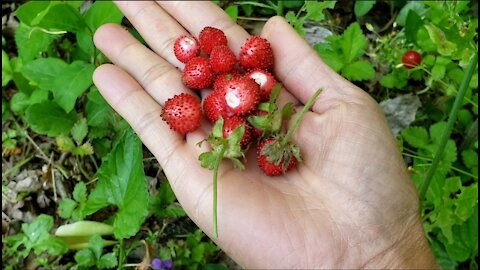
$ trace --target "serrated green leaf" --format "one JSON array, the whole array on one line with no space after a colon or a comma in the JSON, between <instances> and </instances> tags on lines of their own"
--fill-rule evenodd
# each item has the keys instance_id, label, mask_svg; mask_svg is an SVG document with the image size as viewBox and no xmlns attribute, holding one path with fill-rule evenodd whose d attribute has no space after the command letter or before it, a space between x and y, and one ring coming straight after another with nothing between
<instances>
[{"instance_id":1,"label":"serrated green leaf","mask_svg":"<svg viewBox=\"0 0 480 270\"><path fill-rule=\"evenodd\" d=\"M76 100L82 93L92 85L92 78L95 67L94 65L86 63L82 61L75 61L66 68L62 70L55 79L52 86L52 90L54 95L55 100L59 106L63 108L68 114L74 108Z\"/></svg>"},{"instance_id":2,"label":"serrated green leaf","mask_svg":"<svg viewBox=\"0 0 480 270\"><path fill-rule=\"evenodd\" d=\"M72 196L73 194L73 198L78 202L83 202L87 200L87 189L85 183L81 182L80 182L76 184Z\"/></svg>"},{"instance_id":3,"label":"serrated green leaf","mask_svg":"<svg viewBox=\"0 0 480 270\"><path fill-rule=\"evenodd\" d=\"M18 50L20 58L26 63L40 56L42 52L46 51L54 39L56 39L58 36L45 33L37 28L33 28L21 23L15 32L15 40Z\"/></svg>"},{"instance_id":4,"label":"serrated green leaf","mask_svg":"<svg viewBox=\"0 0 480 270\"><path fill-rule=\"evenodd\" d=\"M446 66L444 65L438 64L434 65L434 66L431 71L432 77L432 79L438 81L438 80L442 80L444 78L446 70Z\"/></svg>"},{"instance_id":5,"label":"serrated green leaf","mask_svg":"<svg viewBox=\"0 0 480 270\"><path fill-rule=\"evenodd\" d=\"M451 177L447 179L446 178L445 183L443 189L444 189L446 197L448 198L450 195L450 194L455 193L461 189L462 185L460 177Z\"/></svg>"},{"instance_id":6,"label":"serrated green leaf","mask_svg":"<svg viewBox=\"0 0 480 270\"><path fill-rule=\"evenodd\" d=\"M360 60L353 63L349 64L344 67L342 71L342 75L343 75L349 79L357 81L370 80L374 78L375 76L375 71L371 63L367 61L363 60Z\"/></svg>"},{"instance_id":7,"label":"serrated green leaf","mask_svg":"<svg viewBox=\"0 0 480 270\"><path fill-rule=\"evenodd\" d=\"M83 144L74 148L72 152L74 154L79 156L83 156L92 155L94 152L93 148L89 142L87 142Z\"/></svg>"},{"instance_id":8,"label":"serrated green leaf","mask_svg":"<svg viewBox=\"0 0 480 270\"><path fill-rule=\"evenodd\" d=\"M56 137L56 143L60 151L66 153L71 153L75 148L75 146L71 138L64 135L60 135Z\"/></svg>"},{"instance_id":9,"label":"serrated green leaf","mask_svg":"<svg viewBox=\"0 0 480 270\"><path fill-rule=\"evenodd\" d=\"M87 120L88 125L94 127L99 127L107 129L113 121L113 117L114 115L112 110L108 103L104 99L101 95L99 91L95 89L88 93L85 112L86 112Z\"/></svg>"},{"instance_id":10,"label":"serrated green leaf","mask_svg":"<svg viewBox=\"0 0 480 270\"><path fill-rule=\"evenodd\" d=\"M455 214L463 221L469 218L473 213L475 205L478 205L478 184L476 183L469 186L462 188L462 192L460 193L455 201Z\"/></svg>"},{"instance_id":11,"label":"serrated green leaf","mask_svg":"<svg viewBox=\"0 0 480 270\"><path fill-rule=\"evenodd\" d=\"M307 12L304 18L310 20L317 21L321 21L325 19L324 10L328 8L329 9L335 8L334 7L337 1L324 1L320 2L314 1L307 1L305 2L306 12Z\"/></svg>"},{"instance_id":12,"label":"serrated green leaf","mask_svg":"<svg viewBox=\"0 0 480 270\"><path fill-rule=\"evenodd\" d=\"M71 129L76 121L77 116L75 112L73 111L67 114L66 112L55 103L50 101L46 101L44 102L30 105L27 109L25 113L25 118L33 130L38 133L53 137L63 134L67 134Z\"/></svg>"},{"instance_id":13,"label":"serrated green leaf","mask_svg":"<svg viewBox=\"0 0 480 270\"><path fill-rule=\"evenodd\" d=\"M112 152L106 156L98 172L98 180L97 185L90 195L87 204L85 213L92 213L109 204L118 206L118 210L114 217L113 224L115 239L124 239L136 234L144 220L148 214L148 193L142 158L142 145L138 137L129 129L115 146Z\"/></svg>"},{"instance_id":14,"label":"serrated green leaf","mask_svg":"<svg viewBox=\"0 0 480 270\"><path fill-rule=\"evenodd\" d=\"M97 261L100 257L101 257L104 245L104 241L100 235L96 234L90 238L88 245L93 254Z\"/></svg>"},{"instance_id":15,"label":"serrated green leaf","mask_svg":"<svg viewBox=\"0 0 480 270\"><path fill-rule=\"evenodd\" d=\"M41 241L49 237L49 231L52 229L53 225L53 217L48 215L42 214L38 216L29 224L25 223L22 224L22 230L30 241L33 243Z\"/></svg>"},{"instance_id":16,"label":"serrated green leaf","mask_svg":"<svg viewBox=\"0 0 480 270\"><path fill-rule=\"evenodd\" d=\"M460 262L466 261L469 258L474 258L478 253L478 202L472 209L473 214L467 221L460 225L456 225L452 228L454 239L451 243L446 243L446 250L450 257Z\"/></svg>"},{"instance_id":17,"label":"serrated green leaf","mask_svg":"<svg viewBox=\"0 0 480 270\"><path fill-rule=\"evenodd\" d=\"M382 77L380 81L380 84L384 87L392 89L402 89L406 86L408 82L407 77L400 72L392 71L392 73L387 74Z\"/></svg>"},{"instance_id":18,"label":"serrated green leaf","mask_svg":"<svg viewBox=\"0 0 480 270\"><path fill-rule=\"evenodd\" d=\"M61 59L48 57L50 58L42 58L36 59L25 64L22 69L22 74L28 79L38 85L42 89L51 90L55 79L64 69L68 67L68 64Z\"/></svg>"},{"instance_id":19,"label":"serrated green leaf","mask_svg":"<svg viewBox=\"0 0 480 270\"><path fill-rule=\"evenodd\" d=\"M96 260L94 255L92 251L89 249L83 249L79 251L74 255L74 258L78 265L86 267L90 267L94 265Z\"/></svg>"},{"instance_id":20,"label":"serrated green leaf","mask_svg":"<svg viewBox=\"0 0 480 270\"><path fill-rule=\"evenodd\" d=\"M446 129L447 123L442 121L443 122L439 122L432 125L429 130L430 131L430 135L433 143L438 144L445 129Z\"/></svg>"},{"instance_id":21,"label":"serrated green leaf","mask_svg":"<svg viewBox=\"0 0 480 270\"><path fill-rule=\"evenodd\" d=\"M81 145L82 142L86 136L88 132L87 120L85 118L81 118L73 127L71 131L72 137L75 141L77 145Z\"/></svg>"},{"instance_id":22,"label":"serrated green leaf","mask_svg":"<svg viewBox=\"0 0 480 270\"><path fill-rule=\"evenodd\" d=\"M112 1L97 1L88 9L84 16L85 18L85 22L93 33L102 25L107 23L111 23L120 24L124 16L122 12L118 8Z\"/></svg>"},{"instance_id":23,"label":"serrated green leaf","mask_svg":"<svg viewBox=\"0 0 480 270\"><path fill-rule=\"evenodd\" d=\"M305 31L303 26L305 19L306 18L302 17L298 18L293 11L288 11L286 15L285 14L285 18L287 21L295 30L301 37L305 36Z\"/></svg>"},{"instance_id":24,"label":"serrated green leaf","mask_svg":"<svg viewBox=\"0 0 480 270\"><path fill-rule=\"evenodd\" d=\"M337 52L333 50L329 44L321 43L319 44L314 45L314 48L326 64L335 71L338 72L343 68L345 64L345 60L342 54Z\"/></svg>"},{"instance_id":25,"label":"serrated green leaf","mask_svg":"<svg viewBox=\"0 0 480 270\"><path fill-rule=\"evenodd\" d=\"M342 51L345 58L345 63L351 63L355 59L362 55L364 51L368 44L366 39L361 29L359 24L356 22L350 25L343 33L341 39L340 47Z\"/></svg>"},{"instance_id":26,"label":"serrated green leaf","mask_svg":"<svg viewBox=\"0 0 480 270\"><path fill-rule=\"evenodd\" d=\"M114 268L116 265L117 267L117 261L118 261L115 253L109 253L102 255L96 264L99 269Z\"/></svg>"},{"instance_id":27,"label":"serrated green leaf","mask_svg":"<svg viewBox=\"0 0 480 270\"><path fill-rule=\"evenodd\" d=\"M51 6L49 10L42 20L38 24L38 26L43 27L47 29L54 30L61 30L65 31L74 32L82 30L86 27L86 25L81 15L77 9L67 3L62 2Z\"/></svg>"},{"instance_id":28,"label":"serrated green leaf","mask_svg":"<svg viewBox=\"0 0 480 270\"><path fill-rule=\"evenodd\" d=\"M354 10L355 16L358 17L364 16L366 14L372 9L376 2L375 0L357 0L355 1Z\"/></svg>"},{"instance_id":29,"label":"serrated green leaf","mask_svg":"<svg viewBox=\"0 0 480 270\"><path fill-rule=\"evenodd\" d=\"M58 209L58 213L60 217L64 219L68 219L71 217L74 210L78 204L78 203L71 199L67 198L65 199L63 199L59 204Z\"/></svg>"},{"instance_id":30,"label":"serrated green leaf","mask_svg":"<svg viewBox=\"0 0 480 270\"><path fill-rule=\"evenodd\" d=\"M46 252L54 256L58 256L66 253L68 250L67 244L61 239L51 236L49 236L49 237L41 241L36 243L34 247L34 250L37 255L43 252Z\"/></svg>"}]
</instances>

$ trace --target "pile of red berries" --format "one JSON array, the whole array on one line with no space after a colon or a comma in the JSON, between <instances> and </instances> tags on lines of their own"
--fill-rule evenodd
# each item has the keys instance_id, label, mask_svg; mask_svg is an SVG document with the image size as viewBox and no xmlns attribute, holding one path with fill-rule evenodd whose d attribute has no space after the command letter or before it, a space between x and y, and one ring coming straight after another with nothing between
<instances>
[{"instance_id":1,"label":"pile of red berries","mask_svg":"<svg viewBox=\"0 0 480 270\"><path fill-rule=\"evenodd\" d=\"M262 155L262 149L274 138L265 138L265 130L251 124L254 119L247 120L255 116L267 118L269 113L274 113L260 108L259 104L269 102L273 87L277 85L277 81L270 71L274 62L273 52L269 42L264 38L257 36L251 36L242 46L238 59L228 46L227 38L222 30L212 27L205 27L200 33L199 38L189 35L180 36L174 43L174 53L178 60L185 64L181 81L190 89L197 90L213 88L212 92L205 98L202 105L197 96L184 93L175 96L166 102L161 116L177 133L184 134L194 131L199 128L201 124L202 112L210 122L215 123L222 118L222 135L226 140L238 127L243 126L243 135L240 141L241 150L246 149L250 144L262 139L258 144L263 147L258 152L259 165L267 175L279 175L294 167L297 161L296 155L289 155L288 164L283 164L285 159L281 162L269 163L265 155ZM276 135L272 131L267 135Z\"/></svg>"}]
</instances>

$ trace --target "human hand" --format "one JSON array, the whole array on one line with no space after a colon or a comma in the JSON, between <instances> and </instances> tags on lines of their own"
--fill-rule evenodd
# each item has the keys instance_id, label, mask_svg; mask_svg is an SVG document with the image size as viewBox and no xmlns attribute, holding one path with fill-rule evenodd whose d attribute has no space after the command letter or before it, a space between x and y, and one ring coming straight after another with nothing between
<instances>
[{"instance_id":1,"label":"human hand","mask_svg":"<svg viewBox=\"0 0 480 270\"><path fill-rule=\"evenodd\" d=\"M305 116L293 139L301 148L304 162L282 177L266 177L256 165L255 149L249 150L245 171L237 171L226 162L220 169L218 188L218 218L219 238L214 241L244 268L436 268L433 256L425 239L418 211L418 197L406 171L404 163L379 106L370 96L338 75L322 62L316 53L280 16L268 20L261 34L271 43L275 59L274 73L287 90L282 92L279 103L290 101L297 105L304 104L319 87L325 89L312 108ZM181 64L173 55L173 43L177 37L188 32L196 36L206 26L218 27L226 33L231 48L238 55L241 45L250 35L237 25L219 8L209 1L189 2L118 1L117 4L148 44L151 50L142 45L120 26L109 24L103 26L95 33L95 45L114 63L100 66L94 73L94 82L110 105L127 120L162 166L180 203L194 222L208 234L212 233L212 172L201 167L197 157L206 150L204 144L200 149L196 144L207 136L209 129L203 128L184 137L174 133L160 117L161 107L167 99L181 92L193 93L181 83Z\"/></svg>"}]
</instances>

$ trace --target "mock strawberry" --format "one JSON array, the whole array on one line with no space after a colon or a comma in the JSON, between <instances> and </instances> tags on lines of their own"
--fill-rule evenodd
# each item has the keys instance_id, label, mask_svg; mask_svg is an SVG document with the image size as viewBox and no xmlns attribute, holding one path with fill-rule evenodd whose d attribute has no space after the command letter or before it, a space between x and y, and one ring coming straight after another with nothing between
<instances>
[{"instance_id":1,"label":"mock strawberry","mask_svg":"<svg viewBox=\"0 0 480 270\"><path fill-rule=\"evenodd\" d=\"M161 116L163 120L167 122L171 129L181 134L185 134L194 131L200 127L201 121L201 108L199 99L195 96L186 93L182 93L167 100L162 110Z\"/></svg>"},{"instance_id":2,"label":"mock strawberry","mask_svg":"<svg viewBox=\"0 0 480 270\"><path fill-rule=\"evenodd\" d=\"M211 87L215 79L215 73L211 67L208 59L203 57L195 57L186 63L183 73L182 78L183 83L188 87L192 89L203 89Z\"/></svg>"},{"instance_id":3,"label":"mock strawberry","mask_svg":"<svg viewBox=\"0 0 480 270\"><path fill-rule=\"evenodd\" d=\"M228 138L235 129L242 125L244 125L245 129L241 142L242 149L243 148L244 148L250 143L251 137L251 128L249 124L244 120L246 119L236 116L231 116L233 117L228 117L224 119L223 130L223 136L224 138Z\"/></svg>"},{"instance_id":4,"label":"mock strawberry","mask_svg":"<svg viewBox=\"0 0 480 270\"><path fill-rule=\"evenodd\" d=\"M182 62L186 63L191 59L199 54L200 50L200 46L198 41L195 37L187 35L183 35L176 39L175 43L174 44L174 53L177 59Z\"/></svg>"},{"instance_id":5,"label":"mock strawberry","mask_svg":"<svg viewBox=\"0 0 480 270\"><path fill-rule=\"evenodd\" d=\"M275 142L276 140L272 138L267 138L262 141L257 148L257 160L259 166L266 175L271 176L276 176L281 175L294 168L297 164L297 159L295 155L291 155L287 156L282 154L279 161L273 161L269 160L269 152L267 147L276 148ZM279 153L283 149L276 149Z\"/></svg>"},{"instance_id":6,"label":"mock strawberry","mask_svg":"<svg viewBox=\"0 0 480 270\"><path fill-rule=\"evenodd\" d=\"M277 82L273 75L267 71L262 69L255 69L251 71L245 76L249 77L255 81L260 87L261 101L268 101L269 98L273 88L277 83Z\"/></svg>"},{"instance_id":7,"label":"mock strawberry","mask_svg":"<svg viewBox=\"0 0 480 270\"><path fill-rule=\"evenodd\" d=\"M260 90L258 85L251 79L247 77L241 76L243 77L235 77L230 80L228 80L222 84L218 91L220 95L224 98L228 112L232 113L234 115L243 116L247 115L255 110L259 102L260 98Z\"/></svg>"},{"instance_id":8,"label":"mock strawberry","mask_svg":"<svg viewBox=\"0 0 480 270\"><path fill-rule=\"evenodd\" d=\"M231 71L234 67L237 61L235 56L228 46L222 45L221 46L217 46L213 48L210 54L210 63L212 67L213 70L219 73L226 73Z\"/></svg>"},{"instance_id":9,"label":"mock strawberry","mask_svg":"<svg viewBox=\"0 0 480 270\"><path fill-rule=\"evenodd\" d=\"M273 52L271 48L270 44L267 40L262 38L258 36L253 36L246 40L246 41L241 48L240 54L239 56L240 64L247 69L253 69L257 68L262 69L270 69L273 64Z\"/></svg>"},{"instance_id":10,"label":"mock strawberry","mask_svg":"<svg viewBox=\"0 0 480 270\"><path fill-rule=\"evenodd\" d=\"M225 45L225 47L228 43L227 39L223 31L217 28L207 26L200 32L199 36L199 40L202 51L206 53L206 54L210 54L213 48L217 46Z\"/></svg>"},{"instance_id":11,"label":"mock strawberry","mask_svg":"<svg viewBox=\"0 0 480 270\"><path fill-rule=\"evenodd\" d=\"M218 92L214 91L213 91L204 99L203 104L203 110L206 117L209 121L213 123L217 121L220 116L224 118L228 117L229 115L227 111L225 100L222 97Z\"/></svg>"}]
</instances>

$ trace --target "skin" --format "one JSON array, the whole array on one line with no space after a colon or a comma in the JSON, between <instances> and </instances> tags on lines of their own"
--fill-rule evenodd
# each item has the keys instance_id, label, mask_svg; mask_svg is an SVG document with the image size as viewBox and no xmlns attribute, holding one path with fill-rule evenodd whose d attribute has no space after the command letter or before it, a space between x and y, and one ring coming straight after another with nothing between
<instances>
[{"instance_id":1,"label":"skin","mask_svg":"<svg viewBox=\"0 0 480 270\"><path fill-rule=\"evenodd\" d=\"M274 73L287 90L283 91L279 102L293 101L298 106L304 104L319 87L325 89L305 117L293 138L302 150L304 162L286 175L272 178L263 175L256 163L254 148L247 154L246 171L234 170L228 162L222 163L219 175L218 198L218 219L219 237L213 240L239 264L246 268L277 269L310 268L437 268L423 231L418 209L418 195L407 173L403 160L378 104L367 94L331 70L308 45L281 17L273 17L266 24L261 35L270 41L275 56ZM118 1L117 5L145 39L151 49L142 45L120 26L109 24L100 27L94 37L95 45L114 63L99 66L94 73L94 82L110 105L127 120L162 166L179 201L187 213L206 234L212 236L212 172L199 166L198 156L209 148L204 143L200 149L196 144L206 136L211 126L204 122L201 129L184 137L174 133L160 117L161 107L168 98L181 92L193 93L182 84L180 70L184 66L173 55L173 44L177 37L188 32L197 37L204 26L212 26L222 29L227 35L231 49L237 56L241 46L249 36L245 30L233 23L223 11L209 1L188 2Z\"/></svg>"}]
</instances>

